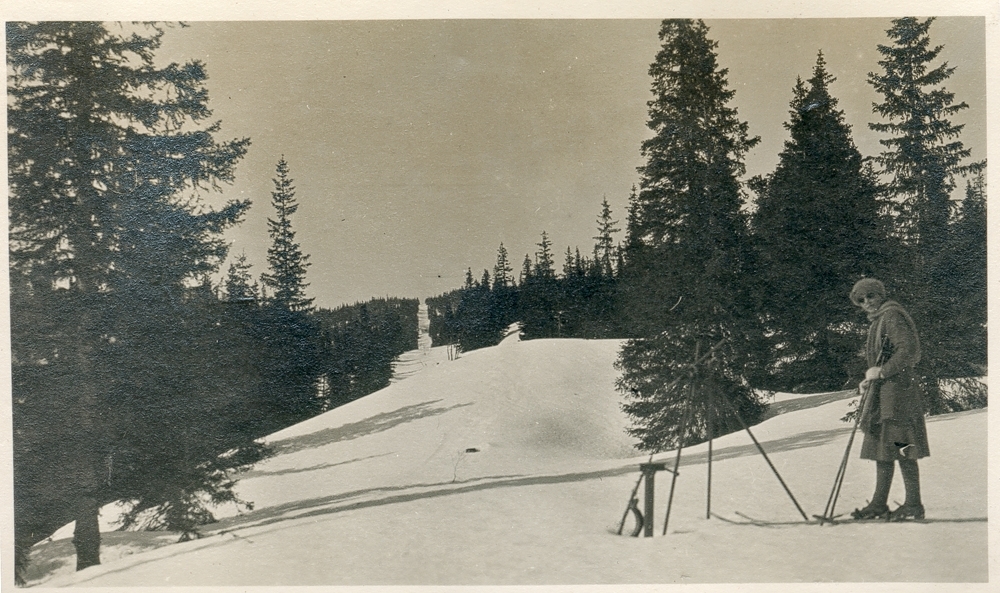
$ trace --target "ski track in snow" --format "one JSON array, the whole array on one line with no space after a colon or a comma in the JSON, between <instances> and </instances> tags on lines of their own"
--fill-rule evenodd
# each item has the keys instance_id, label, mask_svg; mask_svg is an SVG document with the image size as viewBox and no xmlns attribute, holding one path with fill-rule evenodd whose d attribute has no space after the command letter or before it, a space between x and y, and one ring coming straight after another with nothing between
<instances>
[{"instance_id":1,"label":"ski track in snow","mask_svg":"<svg viewBox=\"0 0 1000 593\"><path fill-rule=\"evenodd\" d=\"M653 539L614 535L645 455L633 449L614 383L618 341L554 340L519 341L516 331L495 347L469 352L449 361L445 347L430 348L429 337L397 363L397 379L386 389L269 436L279 453L244 475L236 489L240 496L255 503L255 511L239 514L230 506L217 509L218 523L203 528L203 538L181 544L168 534L105 532L101 565L74 573L70 525L33 550L31 586L493 585L823 582L983 582L987 580L987 413L981 410L928 418L932 456L920 462L922 490L929 523L848 523L824 527L805 523L745 431L726 435L713 442L711 519L706 520L707 443L683 450L667 537L661 535L671 474L657 474ZM840 421L852 396L840 393L777 396L767 420L751 429L807 514L822 513L852 427ZM858 435L837 507L838 514L864 505L874 486L874 464L859 459ZM903 486L897 470L889 502L902 502ZM655 456L673 467L675 451ZM110 523L115 509L105 508L104 523Z\"/></svg>"},{"instance_id":2,"label":"ski track in snow","mask_svg":"<svg viewBox=\"0 0 1000 593\"><path fill-rule=\"evenodd\" d=\"M430 365L439 363L443 360L447 360L446 347L432 348L432 342L429 332L430 325L428 307L425 302L420 302L418 309L418 347L399 356L393 364L393 375L390 383L396 383L416 374L425 369Z\"/></svg>"}]
</instances>

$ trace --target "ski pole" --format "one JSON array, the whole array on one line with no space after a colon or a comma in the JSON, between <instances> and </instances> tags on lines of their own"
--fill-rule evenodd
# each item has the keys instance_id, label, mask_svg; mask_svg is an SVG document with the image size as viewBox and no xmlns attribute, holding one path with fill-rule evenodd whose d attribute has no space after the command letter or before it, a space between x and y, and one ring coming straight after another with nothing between
<instances>
[{"instance_id":1,"label":"ski pole","mask_svg":"<svg viewBox=\"0 0 1000 593\"><path fill-rule=\"evenodd\" d=\"M708 420L707 424L708 440L707 478L706 509L706 519L710 519L711 515L711 499L712 477L713 438L714 436L713 424L714 420L714 398L712 398L708 407Z\"/></svg>"},{"instance_id":2,"label":"ski pole","mask_svg":"<svg viewBox=\"0 0 1000 593\"><path fill-rule=\"evenodd\" d=\"M859 401L858 413L848 443L839 473L835 480L835 489L832 495L832 499L828 501L829 507L829 511L825 516L832 520L836 503L839 498L849 459L849 452L852 447L854 438L861 419L868 413L873 405L875 384L872 381L867 387L861 401ZM880 350L876 362L876 366L880 366L884 363L885 348L888 342L888 336L884 336L880 346Z\"/></svg>"},{"instance_id":3,"label":"ski pole","mask_svg":"<svg viewBox=\"0 0 1000 593\"><path fill-rule=\"evenodd\" d=\"M691 382L689 386L689 395L685 412L682 420L680 434L677 445L677 449L671 485L669 495L663 531L663 535L667 534L668 527L675 487L679 471L679 466L687 425L693 415L693 409L695 402L695 375L697 371L697 364L700 359L699 353L700 349L700 341L696 343L695 356L694 355L695 362L690 373ZM724 339L717 344L718 347L726 340ZM714 352L715 346L709 350L709 353Z\"/></svg>"},{"instance_id":4,"label":"ski pole","mask_svg":"<svg viewBox=\"0 0 1000 593\"><path fill-rule=\"evenodd\" d=\"M682 421L680 434L678 442L673 473L669 494L664 525L663 531L663 535L667 534L668 527L675 487L679 471L679 466L685 433L689 421L692 414L693 401L689 401ZM692 399L694 394L694 385L692 381L691 387Z\"/></svg>"},{"instance_id":5,"label":"ski pole","mask_svg":"<svg viewBox=\"0 0 1000 593\"><path fill-rule=\"evenodd\" d=\"M844 454L837 472L832 490L829 497L823 515L817 519L820 519L820 525L827 521L833 521L833 514L835 509L835 505L839 495L846 472L846 468L848 464L850 451L852 447L861 418L865 414L865 409L869 402L872 389L870 384L859 402L858 413L847 444Z\"/></svg>"},{"instance_id":6,"label":"ski pole","mask_svg":"<svg viewBox=\"0 0 1000 593\"><path fill-rule=\"evenodd\" d=\"M818 517L821 525L828 520L832 522L836 503L845 477L851 448L861 419L870 408L873 392L875 385L872 381L866 389L859 402L857 415L840 465L835 479L833 488L829 497L822 517ZM882 366L888 336L882 339L879 355L875 366Z\"/></svg>"},{"instance_id":7,"label":"ski pole","mask_svg":"<svg viewBox=\"0 0 1000 593\"><path fill-rule=\"evenodd\" d=\"M806 522L811 521L798 502L763 448L757 440L752 432L740 414L738 408L725 395L722 399L729 407L760 453L795 506Z\"/></svg>"}]
</instances>

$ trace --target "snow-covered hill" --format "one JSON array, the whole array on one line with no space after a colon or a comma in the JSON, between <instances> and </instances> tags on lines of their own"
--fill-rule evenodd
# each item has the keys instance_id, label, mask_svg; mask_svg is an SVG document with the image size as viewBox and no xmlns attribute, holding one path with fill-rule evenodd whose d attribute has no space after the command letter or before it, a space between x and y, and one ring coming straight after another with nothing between
<instances>
[{"instance_id":1,"label":"snow-covered hill","mask_svg":"<svg viewBox=\"0 0 1000 593\"><path fill-rule=\"evenodd\" d=\"M418 371L381 391L270 436L279 453L241 478L238 494L256 504L254 511L236 516L231 508L195 542L173 543L162 533L105 533L101 566L72 573L72 546L67 538L35 546L33 586L475 585L864 581L985 581L987 577L987 415L984 410L929 418L932 457L921 462L923 496L929 519L926 523L806 524L744 431L715 440L711 508L718 518L706 519L707 445L683 450L668 536L660 536L671 475L662 472L656 480L656 538L633 538L614 534L645 456L632 449L615 389L617 341L552 340L518 341L515 334L496 347L466 353L456 360L428 356ZM841 421L851 395L844 393L776 397L770 418L752 430L807 513L822 513L851 428ZM874 465L858 459L855 447L838 507L843 512L865 504L874 484ZM903 490L898 473L889 501L902 502ZM673 464L674 452L665 452L656 458Z\"/></svg>"}]
</instances>

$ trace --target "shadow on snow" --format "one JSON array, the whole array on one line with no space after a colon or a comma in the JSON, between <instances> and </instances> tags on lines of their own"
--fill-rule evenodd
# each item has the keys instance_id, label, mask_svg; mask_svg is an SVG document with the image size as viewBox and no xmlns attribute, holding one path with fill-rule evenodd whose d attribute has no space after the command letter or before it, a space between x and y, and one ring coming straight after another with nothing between
<instances>
[{"instance_id":1,"label":"shadow on snow","mask_svg":"<svg viewBox=\"0 0 1000 593\"><path fill-rule=\"evenodd\" d=\"M430 407L441 400L434 400L400 408L389 412L380 413L360 421L324 429L304 435L278 440L272 443L276 454L288 454L307 449L316 448L335 443L351 440L392 429L397 426L423 418L440 415L457 408L473 405L473 403L458 404L448 407Z\"/></svg>"}]
</instances>

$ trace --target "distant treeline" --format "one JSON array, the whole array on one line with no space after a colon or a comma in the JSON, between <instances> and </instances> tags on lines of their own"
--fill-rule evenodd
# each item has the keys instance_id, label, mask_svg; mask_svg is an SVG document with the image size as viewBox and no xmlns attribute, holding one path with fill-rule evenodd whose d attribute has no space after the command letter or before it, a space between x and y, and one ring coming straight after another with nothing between
<instances>
[{"instance_id":1,"label":"distant treeline","mask_svg":"<svg viewBox=\"0 0 1000 593\"><path fill-rule=\"evenodd\" d=\"M430 323L430 335L434 344L457 344L466 351L497 344L503 336L506 328L514 322L520 322L524 339L547 338L584 338L595 339L627 337L627 327L616 306L616 277L613 268L600 265L592 259L583 257L578 252L568 257L561 277L543 262L550 262L552 258L539 257L540 264L525 264L518 284L504 280L502 274L491 277L485 269L482 278L474 280L469 270L464 287L427 300Z\"/></svg>"}]
</instances>

